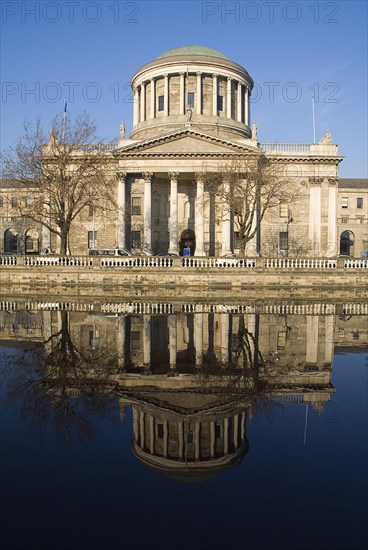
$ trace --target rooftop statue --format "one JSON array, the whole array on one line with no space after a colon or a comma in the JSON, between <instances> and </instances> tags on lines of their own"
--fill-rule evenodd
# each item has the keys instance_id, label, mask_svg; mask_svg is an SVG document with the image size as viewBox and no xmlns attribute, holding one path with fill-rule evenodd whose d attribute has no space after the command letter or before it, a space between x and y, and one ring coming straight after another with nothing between
<instances>
[{"instance_id":1,"label":"rooftop statue","mask_svg":"<svg viewBox=\"0 0 368 550\"><path fill-rule=\"evenodd\" d=\"M322 144L331 144L332 142L332 135L330 131L328 130L327 129L326 133L321 139L319 143Z\"/></svg>"}]
</instances>

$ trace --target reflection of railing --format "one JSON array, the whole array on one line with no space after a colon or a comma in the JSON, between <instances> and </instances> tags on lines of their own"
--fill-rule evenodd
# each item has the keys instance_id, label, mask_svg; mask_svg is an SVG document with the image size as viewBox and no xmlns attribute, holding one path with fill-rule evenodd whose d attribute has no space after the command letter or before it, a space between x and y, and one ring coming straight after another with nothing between
<instances>
[{"instance_id":1,"label":"reflection of railing","mask_svg":"<svg viewBox=\"0 0 368 550\"><path fill-rule=\"evenodd\" d=\"M336 304L319 302L315 303L294 303L258 304L195 303L191 302L183 303L121 302L79 301L74 300L66 301L51 301L39 299L38 300L12 301L0 301L0 311L16 312L23 309L29 311L71 311L110 314L134 314L203 313L253 313L289 315L325 315L338 314L341 310L344 314L359 315L368 315L368 303L350 303Z\"/></svg>"}]
</instances>

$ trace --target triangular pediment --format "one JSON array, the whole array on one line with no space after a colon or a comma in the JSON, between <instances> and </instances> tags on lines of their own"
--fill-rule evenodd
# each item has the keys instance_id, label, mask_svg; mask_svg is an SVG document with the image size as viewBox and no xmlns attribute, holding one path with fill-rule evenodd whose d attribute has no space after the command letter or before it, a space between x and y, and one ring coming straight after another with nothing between
<instances>
[{"instance_id":1,"label":"triangular pediment","mask_svg":"<svg viewBox=\"0 0 368 550\"><path fill-rule=\"evenodd\" d=\"M122 156L134 154L141 154L145 156L155 155L156 156L177 156L206 155L247 152L259 154L260 152L257 148L232 141L212 136L196 131L189 129L185 129L138 142L119 149L116 153L118 156Z\"/></svg>"}]
</instances>

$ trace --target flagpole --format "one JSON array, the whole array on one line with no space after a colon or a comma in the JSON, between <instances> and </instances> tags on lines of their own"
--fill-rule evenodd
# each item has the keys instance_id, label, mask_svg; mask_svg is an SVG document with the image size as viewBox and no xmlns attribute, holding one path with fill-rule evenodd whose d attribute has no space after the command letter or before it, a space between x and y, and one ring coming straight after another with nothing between
<instances>
[{"instance_id":1,"label":"flagpole","mask_svg":"<svg viewBox=\"0 0 368 550\"><path fill-rule=\"evenodd\" d=\"M67 100L68 99L64 98L64 109L63 116L62 133L62 139L63 143L65 139L65 130L66 122L67 104Z\"/></svg>"},{"instance_id":2,"label":"flagpole","mask_svg":"<svg viewBox=\"0 0 368 550\"><path fill-rule=\"evenodd\" d=\"M315 105L314 94L312 97L312 107L313 125L313 142L314 144L316 143L316 139L315 122Z\"/></svg>"}]
</instances>

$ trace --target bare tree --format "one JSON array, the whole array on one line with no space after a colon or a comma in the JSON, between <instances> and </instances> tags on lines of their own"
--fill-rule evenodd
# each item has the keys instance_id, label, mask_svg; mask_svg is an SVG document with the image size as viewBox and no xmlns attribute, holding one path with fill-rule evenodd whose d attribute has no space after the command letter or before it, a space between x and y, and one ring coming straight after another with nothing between
<instances>
[{"instance_id":1,"label":"bare tree","mask_svg":"<svg viewBox=\"0 0 368 550\"><path fill-rule=\"evenodd\" d=\"M3 177L13 180L19 185L27 185L31 182L35 191L28 200L18 201L17 210L19 215L45 227L52 233L60 238L60 254L67 254L70 229L73 222L83 208L90 206L97 209L115 208L111 169L109 169L109 161L113 160L107 144L97 140L95 124L87 114L82 114L72 123L69 118L56 117L52 122L49 138L47 138L39 118L32 124L24 123L24 135L20 137L14 146L2 153Z\"/></svg>"},{"instance_id":2,"label":"bare tree","mask_svg":"<svg viewBox=\"0 0 368 550\"><path fill-rule=\"evenodd\" d=\"M284 166L275 164L262 153L259 154L236 159L222 165L214 172L205 172L204 182L208 191L209 200L214 196L222 206L221 220L231 220L239 233L239 257L244 257L247 244L252 240L259 230L262 222L267 212L283 203L290 203L296 200L298 196L297 187L290 177L284 175Z\"/></svg>"}]
</instances>

